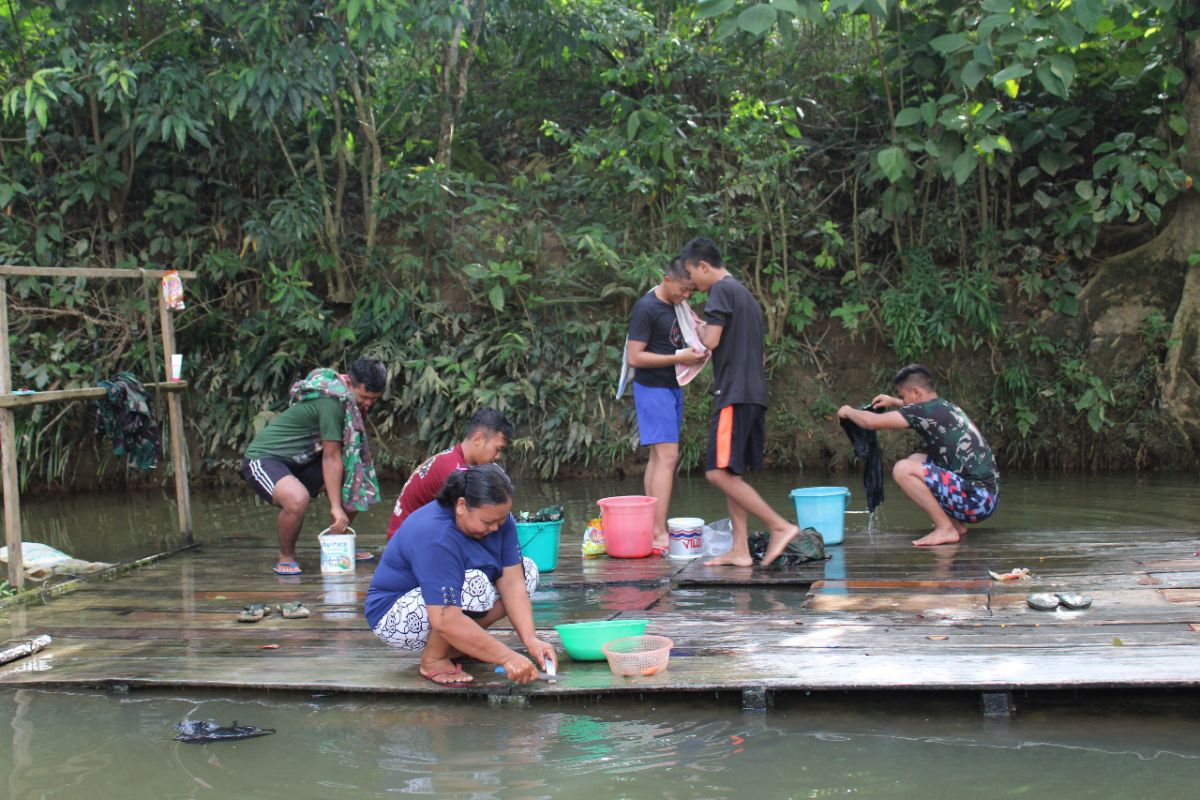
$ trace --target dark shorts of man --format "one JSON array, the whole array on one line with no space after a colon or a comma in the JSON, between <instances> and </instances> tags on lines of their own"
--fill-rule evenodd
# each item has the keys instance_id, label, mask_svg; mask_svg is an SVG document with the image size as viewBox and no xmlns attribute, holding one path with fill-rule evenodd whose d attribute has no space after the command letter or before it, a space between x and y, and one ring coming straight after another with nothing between
<instances>
[{"instance_id":1,"label":"dark shorts of man","mask_svg":"<svg viewBox=\"0 0 1200 800\"><path fill-rule=\"evenodd\" d=\"M942 509L951 517L965 523L979 523L992 515L998 502L998 492L978 483L967 480L957 474L927 461L924 465L924 482L934 495Z\"/></svg>"},{"instance_id":2,"label":"dark shorts of man","mask_svg":"<svg viewBox=\"0 0 1200 800\"><path fill-rule=\"evenodd\" d=\"M290 475L297 478L308 491L311 497L315 498L324 487L324 480L321 457L317 457L301 466L288 461L267 457L242 460L242 476L260 497L271 503L276 483L282 478Z\"/></svg>"},{"instance_id":3,"label":"dark shorts of man","mask_svg":"<svg viewBox=\"0 0 1200 800\"><path fill-rule=\"evenodd\" d=\"M757 404L731 404L715 412L710 425L706 470L725 469L737 475L744 475L749 469L758 470L762 468L765 443L765 426L766 408Z\"/></svg>"}]
</instances>

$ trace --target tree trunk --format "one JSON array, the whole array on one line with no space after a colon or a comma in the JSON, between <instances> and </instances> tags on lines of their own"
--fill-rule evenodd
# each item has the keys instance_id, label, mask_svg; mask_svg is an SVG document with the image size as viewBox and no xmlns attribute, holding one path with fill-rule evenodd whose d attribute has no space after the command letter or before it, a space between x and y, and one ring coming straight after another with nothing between
<instances>
[{"instance_id":1,"label":"tree trunk","mask_svg":"<svg viewBox=\"0 0 1200 800\"><path fill-rule=\"evenodd\" d=\"M1200 454L1200 264L1188 265L1193 254L1200 253L1200 187L1189 187L1177 198L1170 221L1152 240L1132 250L1106 259L1080 295L1079 334L1087 340L1089 365L1105 380L1135 373L1150 354L1141 334L1146 314L1155 310L1174 320L1172 338L1174 342L1158 375L1158 388L1167 425L1163 447L1166 460L1195 462ZM1190 126L1185 141L1184 172L1193 176L1200 171L1200 58L1200 37L1189 31L1182 65L1187 76L1183 88L1184 113Z\"/></svg>"},{"instance_id":2,"label":"tree trunk","mask_svg":"<svg viewBox=\"0 0 1200 800\"><path fill-rule=\"evenodd\" d=\"M439 88L443 95L444 104L441 117L438 149L435 160L439 165L449 166L452 156L454 132L462 103L468 88L468 72L476 50L486 10L486 0L476 0L473 6L468 6L466 19L460 17L455 25L450 39L445 46L443 67L439 81ZM462 33L467 20L471 20L472 28L465 51L460 54Z\"/></svg>"}]
</instances>

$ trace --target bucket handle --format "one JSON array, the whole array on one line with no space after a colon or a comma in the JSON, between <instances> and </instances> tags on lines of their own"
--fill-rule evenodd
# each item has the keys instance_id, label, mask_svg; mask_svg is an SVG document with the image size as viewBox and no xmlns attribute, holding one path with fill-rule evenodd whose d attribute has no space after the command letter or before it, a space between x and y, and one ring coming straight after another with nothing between
<instances>
[{"instance_id":1,"label":"bucket handle","mask_svg":"<svg viewBox=\"0 0 1200 800\"><path fill-rule=\"evenodd\" d=\"M331 534L331 528L327 527L322 531L318 534L318 538L327 534L332 535L345 535L343 534ZM356 536L355 530L351 527L347 525L346 533L352 536Z\"/></svg>"},{"instance_id":2,"label":"bucket handle","mask_svg":"<svg viewBox=\"0 0 1200 800\"><path fill-rule=\"evenodd\" d=\"M849 489L846 488L844 498L844 509L848 509L850 504L851 498L851 493Z\"/></svg>"}]
</instances>

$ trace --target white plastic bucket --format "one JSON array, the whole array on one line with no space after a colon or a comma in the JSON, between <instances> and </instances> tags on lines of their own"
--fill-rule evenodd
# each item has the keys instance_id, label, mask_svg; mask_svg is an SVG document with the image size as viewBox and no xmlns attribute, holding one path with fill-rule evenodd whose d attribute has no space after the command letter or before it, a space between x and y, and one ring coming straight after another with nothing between
<instances>
[{"instance_id":1,"label":"white plastic bucket","mask_svg":"<svg viewBox=\"0 0 1200 800\"><path fill-rule=\"evenodd\" d=\"M674 559L690 559L702 556L704 547L703 534L704 520L700 518L680 517L667 520L669 541L668 556Z\"/></svg>"},{"instance_id":2,"label":"white plastic bucket","mask_svg":"<svg viewBox=\"0 0 1200 800\"><path fill-rule=\"evenodd\" d=\"M347 574L355 572L355 542L356 536L353 528L347 528L347 532L340 534L331 533L328 528L318 535L321 548L320 566L322 574Z\"/></svg>"}]
</instances>

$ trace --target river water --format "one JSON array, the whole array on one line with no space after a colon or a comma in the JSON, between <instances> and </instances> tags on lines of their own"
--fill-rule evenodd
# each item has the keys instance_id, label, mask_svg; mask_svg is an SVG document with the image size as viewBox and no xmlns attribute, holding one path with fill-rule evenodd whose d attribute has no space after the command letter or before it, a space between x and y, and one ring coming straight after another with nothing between
<instances>
[{"instance_id":1,"label":"river water","mask_svg":"<svg viewBox=\"0 0 1200 800\"><path fill-rule=\"evenodd\" d=\"M767 714L743 713L737 698L539 701L526 708L497 708L451 697L436 702L384 697L133 692L0 690L0 798L29 798L384 798L406 795L463 798L818 798L852 796L903 798L1114 798L1146 793L1158 798L1193 798L1200 783L1200 699L1191 694L1077 698L1018 698L1020 713L1008 722L982 719L977 696L907 696L901 700L858 695L787 698ZM1008 476L998 512L970 535L1013 530L1126 531L1195 528L1200 486L1194 475ZM23 507L26 536L88 560L123 561L178 545L170 493L28 498ZM522 510L560 502L566 510L564 554L604 496L641 493L640 480L519 482L516 506ZM274 512L245 490L197 494L193 499L197 538L235 534L273 540ZM277 728L275 735L244 741L192 746L172 740L174 724L188 717ZM846 485L854 492L853 511L862 511L863 493L857 476L766 474L752 480L778 510L791 515L787 492L796 486ZM714 519L724 515L722 499L700 478L680 479L671 513ZM927 525L890 484L878 528L918 530ZM383 503L355 521L363 544L381 544L390 504ZM867 517L850 515L847 536L861 535ZM318 503L305 536L317 533L326 510Z\"/></svg>"}]
</instances>

